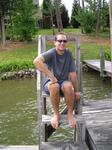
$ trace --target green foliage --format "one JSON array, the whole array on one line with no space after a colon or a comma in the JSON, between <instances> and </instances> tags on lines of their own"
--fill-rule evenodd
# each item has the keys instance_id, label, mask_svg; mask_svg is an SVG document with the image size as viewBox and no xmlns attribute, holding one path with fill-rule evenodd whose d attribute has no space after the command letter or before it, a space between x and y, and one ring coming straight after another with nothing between
<instances>
[{"instance_id":1,"label":"green foliage","mask_svg":"<svg viewBox=\"0 0 112 150\"><path fill-rule=\"evenodd\" d=\"M79 2L80 1L74 0L73 6L72 9L71 21L71 25L75 28L78 28L80 25L81 24L77 21L76 16L78 15L78 11L80 7Z\"/></svg>"},{"instance_id":2,"label":"green foliage","mask_svg":"<svg viewBox=\"0 0 112 150\"><path fill-rule=\"evenodd\" d=\"M31 42L30 44L25 44L24 42L24 46L21 48L15 48L17 49L6 51L8 50L4 51L1 51L0 54L0 72L10 71L19 70L25 69L34 68L33 61L34 57L35 58L37 54L37 49L36 44L35 44Z\"/></svg>"},{"instance_id":3,"label":"green foliage","mask_svg":"<svg viewBox=\"0 0 112 150\"><path fill-rule=\"evenodd\" d=\"M109 61L111 61L111 57L112 59L111 55L111 51L107 49L106 51L105 49L105 59Z\"/></svg>"},{"instance_id":4,"label":"green foliage","mask_svg":"<svg viewBox=\"0 0 112 150\"><path fill-rule=\"evenodd\" d=\"M76 20L80 23L81 27L83 28L86 33L92 33L90 32L94 31L95 27L95 20L96 22L95 16L92 11L85 10L85 11L81 9L78 10L78 15L75 16Z\"/></svg>"},{"instance_id":5,"label":"green foliage","mask_svg":"<svg viewBox=\"0 0 112 150\"><path fill-rule=\"evenodd\" d=\"M0 73L2 72L9 71L20 70L25 69L34 68L34 67L33 63L32 63L34 59L37 55L37 48L36 43L30 42L32 43L28 43L30 44L24 42L24 46L21 48L16 48L13 50L8 50L0 51ZM81 41L81 52L83 55L83 59L99 59L99 52L100 46L99 48L99 43L93 42L93 40L91 44L89 40L85 41ZM72 34L72 35L79 34L81 33L80 29L71 29L73 28L67 29L67 28L63 30L69 35ZM109 45L104 42L103 45L103 46L105 50L105 57L108 61L109 60L111 55L109 49ZM52 30L51 30L45 29L47 30L39 30L38 34L45 35L50 35L52 34ZM68 42L68 48L74 51L72 52L74 53L76 48L75 47L74 42ZM47 41L47 49L48 49L54 46L53 42L49 41L48 43ZM58 31L56 28L55 30L56 34ZM94 39L95 37L94 35L94 37L92 36Z\"/></svg>"},{"instance_id":6,"label":"green foliage","mask_svg":"<svg viewBox=\"0 0 112 150\"><path fill-rule=\"evenodd\" d=\"M43 0L42 9L42 15L45 16L51 16L51 11L52 7L51 9L52 5L52 4L51 0Z\"/></svg>"},{"instance_id":7,"label":"green foliage","mask_svg":"<svg viewBox=\"0 0 112 150\"><path fill-rule=\"evenodd\" d=\"M13 12L10 24L9 25L7 28L8 32L13 35L20 40L27 40L27 41L32 39L32 38L36 33L36 19L34 17L35 12L33 2L32 4L32 0L21 0L20 2L19 0L17 6L16 11Z\"/></svg>"},{"instance_id":8,"label":"green foliage","mask_svg":"<svg viewBox=\"0 0 112 150\"><path fill-rule=\"evenodd\" d=\"M65 5L62 4L60 8L61 13L61 17L63 26L63 28L67 28L68 25L69 27L69 19L68 12L65 6Z\"/></svg>"},{"instance_id":9,"label":"green foliage","mask_svg":"<svg viewBox=\"0 0 112 150\"><path fill-rule=\"evenodd\" d=\"M0 63L0 73L3 72L13 71L17 71L31 68L34 68L34 66L32 62L27 60L28 61L15 61L11 62L13 61L9 62L6 62Z\"/></svg>"},{"instance_id":10,"label":"green foliage","mask_svg":"<svg viewBox=\"0 0 112 150\"><path fill-rule=\"evenodd\" d=\"M85 7L81 9L79 5L79 1L78 0L74 0L73 6L72 10L71 23L73 27L77 27L80 25L76 23L80 23L81 27L86 33L90 33L94 31L100 32L102 31L106 31L109 26L109 5L107 1L105 0L102 1L104 2L98 1L92 1L90 0L86 1L86 3Z\"/></svg>"},{"instance_id":11,"label":"green foliage","mask_svg":"<svg viewBox=\"0 0 112 150\"><path fill-rule=\"evenodd\" d=\"M101 28L104 32L108 26L109 29L109 8L107 2L104 2L104 6L101 10L101 18L100 16Z\"/></svg>"},{"instance_id":12,"label":"green foliage","mask_svg":"<svg viewBox=\"0 0 112 150\"><path fill-rule=\"evenodd\" d=\"M57 26L56 14L56 10L55 1L53 0L54 1L50 0L43 0L42 9L41 8L42 12L42 16L43 20L42 19L43 27L44 29L48 29L52 27L53 23L54 24L56 28ZM65 29L68 25L69 27L69 19L68 12L64 4L61 4L60 7L61 17L63 26Z\"/></svg>"},{"instance_id":13,"label":"green foliage","mask_svg":"<svg viewBox=\"0 0 112 150\"><path fill-rule=\"evenodd\" d=\"M43 23L43 28L51 28L52 24L51 20L52 12L53 4L52 6L52 1L50 0L43 0L42 9Z\"/></svg>"},{"instance_id":14,"label":"green foliage","mask_svg":"<svg viewBox=\"0 0 112 150\"><path fill-rule=\"evenodd\" d=\"M15 2L16 4L16 0L0 0L0 19L2 17L10 14L12 9L14 9L15 4L14 6Z\"/></svg>"}]
</instances>

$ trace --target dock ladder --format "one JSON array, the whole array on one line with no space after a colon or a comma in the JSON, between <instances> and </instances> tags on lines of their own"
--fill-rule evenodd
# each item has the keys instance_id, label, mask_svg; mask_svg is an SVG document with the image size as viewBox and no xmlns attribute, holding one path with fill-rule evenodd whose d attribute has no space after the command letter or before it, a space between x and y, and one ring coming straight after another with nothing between
<instances>
[{"instance_id":1,"label":"dock ladder","mask_svg":"<svg viewBox=\"0 0 112 150\"><path fill-rule=\"evenodd\" d=\"M87 146L85 142L85 122L83 117L82 116L82 95L81 93L81 98L79 102L76 104L77 108L75 108L77 114L76 116L77 120L77 124L76 129L73 129L73 141L65 142L55 142L57 141L52 142L48 142L48 139L53 132L55 131L50 124L51 116L50 117L47 113L47 105L46 107L48 95L44 94L42 90L42 88L43 76L41 72L37 70L37 92L38 110L38 117L39 135L39 150L88 150ZM76 41L76 58L77 56L76 62L78 78L79 90L82 94L81 79L81 71L80 54L80 36L73 37L69 37L68 35L67 39L70 41ZM39 35L38 40L38 55L43 52L46 51L46 41L53 41L54 37L52 36L43 36ZM62 111L61 116L60 124L63 122L67 123L66 114L67 110L66 108Z\"/></svg>"}]
</instances>

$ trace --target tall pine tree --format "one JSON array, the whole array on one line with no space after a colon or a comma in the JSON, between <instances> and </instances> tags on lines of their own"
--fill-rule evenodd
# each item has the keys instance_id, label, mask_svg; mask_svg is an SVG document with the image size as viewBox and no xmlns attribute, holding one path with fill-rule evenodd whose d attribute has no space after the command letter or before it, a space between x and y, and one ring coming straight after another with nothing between
<instances>
[{"instance_id":1,"label":"tall pine tree","mask_svg":"<svg viewBox=\"0 0 112 150\"><path fill-rule=\"evenodd\" d=\"M51 28L52 24L52 9L53 5L52 7L52 1L50 0L43 0L42 9L43 25L43 27L46 28Z\"/></svg>"},{"instance_id":2,"label":"tall pine tree","mask_svg":"<svg viewBox=\"0 0 112 150\"><path fill-rule=\"evenodd\" d=\"M62 4L60 9L61 13L62 22L63 26L63 28L67 28L68 25L69 27L69 19L68 12L64 4Z\"/></svg>"},{"instance_id":3,"label":"tall pine tree","mask_svg":"<svg viewBox=\"0 0 112 150\"><path fill-rule=\"evenodd\" d=\"M79 0L74 0L72 8L71 20L71 24L74 28L78 28L80 25L80 23L76 20L75 16L78 14L78 10L80 7Z\"/></svg>"}]
</instances>

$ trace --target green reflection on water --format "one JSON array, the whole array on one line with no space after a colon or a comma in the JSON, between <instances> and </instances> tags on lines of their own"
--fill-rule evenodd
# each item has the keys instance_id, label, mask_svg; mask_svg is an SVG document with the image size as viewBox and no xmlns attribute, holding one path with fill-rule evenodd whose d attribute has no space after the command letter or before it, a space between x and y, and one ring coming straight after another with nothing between
<instances>
[{"instance_id":1,"label":"green reflection on water","mask_svg":"<svg viewBox=\"0 0 112 150\"><path fill-rule=\"evenodd\" d=\"M93 71L91 71L87 73L83 73L83 88L84 100L100 100L111 99L112 97L111 98L112 94L112 89L111 82L110 78L105 78L105 80L102 80L100 77L100 76L99 72Z\"/></svg>"},{"instance_id":2,"label":"green reflection on water","mask_svg":"<svg viewBox=\"0 0 112 150\"><path fill-rule=\"evenodd\" d=\"M36 91L36 80L34 79L27 79L23 80L13 80L0 82L0 144L4 144L8 145L8 144L12 145L19 144L17 145L28 144L34 144L38 143L37 132L37 118Z\"/></svg>"},{"instance_id":3,"label":"green reflection on water","mask_svg":"<svg viewBox=\"0 0 112 150\"><path fill-rule=\"evenodd\" d=\"M12 80L4 81L0 82L0 144L7 145L33 145L38 144L38 125L37 120L38 116L37 112L36 89L36 79L26 79L22 80ZM83 86L84 100L100 100L108 98L110 99L111 97L111 92L112 92L110 80L107 80L104 82L100 79L99 74L95 72L89 72L87 73L83 73ZM55 141L59 141L63 140L65 141L73 139L73 130L67 125L61 125L58 129L49 139L50 141L54 140ZM50 108L50 113L52 112L51 107L49 104Z\"/></svg>"}]
</instances>

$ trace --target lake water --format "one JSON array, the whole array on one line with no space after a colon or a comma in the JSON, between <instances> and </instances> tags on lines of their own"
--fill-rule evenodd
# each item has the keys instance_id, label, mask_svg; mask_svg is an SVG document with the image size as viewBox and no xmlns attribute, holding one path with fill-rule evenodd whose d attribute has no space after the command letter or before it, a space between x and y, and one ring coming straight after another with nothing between
<instances>
[{"instance_id":1,"label":"lake water","mask_svg":"<svg viewBox=\"0 0 112 150\"><path fill-rule=\"evenodd\" d=\"M37 111L36 88L36 79L24 79L22 80L13 80L1 81L0 84L0 145L33 145L38 144L38 115ZM100 79L99 74L100 73L93 72L89 72L87 73L83 73L83 89L84 101L87 100L94 100L111 99L111 93L112 89L111 88L111 84L109 79L104 82ZM57 140L63 139L67 140L72 137L72 135L73 131L66 125L64 127L60 126L58 130L53 135L50 139L50 140L54 140L59 139Z\"/></svg>"}]
</instances>

